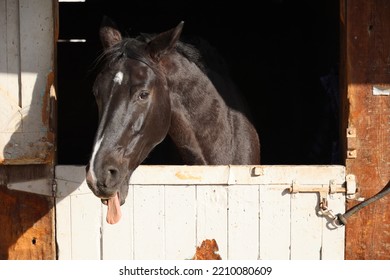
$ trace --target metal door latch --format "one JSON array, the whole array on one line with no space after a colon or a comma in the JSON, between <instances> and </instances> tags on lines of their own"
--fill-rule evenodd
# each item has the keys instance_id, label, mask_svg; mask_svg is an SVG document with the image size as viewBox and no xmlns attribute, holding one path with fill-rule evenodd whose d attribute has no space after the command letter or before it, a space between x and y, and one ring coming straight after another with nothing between
<instances>
[{"instance_id":1,"label":"metal door latch","mask_svg":"<svg viewBox=\"0 0 390 280\"><path fill-rule=\"evenodd\" d=\"M345 184L336 184L335 180L330 180L328 185L318 185L308 186L310 185L303 186L299 185L296 181L293 181L291 186L289 190L292 195L295 195L299 193L319 193L319 203L318 207L320 215L325 216L332 220L335 227L339 227L340 225L336 223L337 217L333 212L328 206L328 196L332 197L331 196L336 193L344 193L347 199L364 200L363 198L360 198L357 192L356 176L352 174L348 174L346 177Z\"/></svg>"},{"instance_id":2,"label":"metal door latch","mask_svg":"<svg viewBox=\"0 0 390 280\"><path fill-rule=\"evenodd\" d=\"M327 215L328 217L331 213L331 209L328 209L328 195L331 196L336 193L345 193L347 192L345 187L341 185L337 185L334 180L330 180L329 185L306 186L301 186L295 181L292 182L292 185L289 190L291 194L295 195L298 193L319 193L319 208L322 215Z\"/></svg>"}]
</instances>

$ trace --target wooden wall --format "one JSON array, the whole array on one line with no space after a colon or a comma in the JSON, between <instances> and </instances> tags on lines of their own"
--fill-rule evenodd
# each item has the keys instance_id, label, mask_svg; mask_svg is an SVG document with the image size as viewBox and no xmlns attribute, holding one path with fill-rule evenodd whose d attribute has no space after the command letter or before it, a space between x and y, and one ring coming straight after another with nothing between
<instances>
[{"instance_id":1,"label":"wooden wall","mask_svg":"<svg viewBox=\"0 0 390 280\"><path fill-rule=\"evenodd\" d=\"M54 198L51 193L55 155L55 138L56 134L55 121L55 107L56 103L55 84L56 71L55 60L57 20L57 11L58 5L56 0L0 0L0 221L1 225L0 236L0 259L56 259L54 212ZM14 189L24 190L23 193Z\"/></svg>"},{"instance_id":2,"label":"wooden wall","mask_svg":"<svg viewBox=\"0 0 390 280\"><path fill-rule=\"evenodd\" d=\"M41 166L0 166L0 222L1 226L0 235L0 259L13 259L24 260L47 259L56 259L54 212L54 198L26 192L8 190L7 185L17 177L19 181L28 181L32 178L46 177L49 172L46 166Z\"/></svg>"},{"instance_id":3,"label":"wooden wall","mask_svg":"<svg viewBox=\"0 0 390 280\"><path fill-rule=\"evenodd\" d=\"M390 90L390 1L384 0L341 0L341 44L342 61L341 68L343 103L342 111L344 115L342 128L344 137L346 141L345 151L347 173L352 173L356 175L359 188L362 197L368 198L380 191L388 182L390 178L390 98L386 91L379 92L373 89ZM365 208L357 214L351 217L346 228L346 259L390 259L390 195ZM355 205L357 201L349 201L347 207L349 208ZM348 135L347 128L351 131Z\"/></svg>"}]
</instances>

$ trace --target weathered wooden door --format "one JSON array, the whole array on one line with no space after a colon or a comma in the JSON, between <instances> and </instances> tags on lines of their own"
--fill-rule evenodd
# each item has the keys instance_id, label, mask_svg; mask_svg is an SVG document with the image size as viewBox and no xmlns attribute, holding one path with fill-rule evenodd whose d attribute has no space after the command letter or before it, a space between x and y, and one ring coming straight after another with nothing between
<instances>
[{"instance_id":1,"label":"weathered wooden door","mask_svg":"<svg viewBox=\"0 0 390 280\"><path fill-rule=\"evenodd\" d=\"M0 233L0 259L50 259L55 258L55 248L53 220L52 173L55 152L54 125L55 89L55 25L57 1L49 0L0 0L0 222L2 226ZM37 195L13 191L8 189L20 190L42 194Z\"/></svg>"},{"instance_id":2,"label":"weathered wooden door","mask_svg":"<svg viewBox=\"0 0 390 280\"><path fill-rule=\"evenodd\" d=\"M329 208L336 214L345 212L345 168L341 166L145 166L137 168L131 178L128 198L122 207L123 217L117 225L110 225L105 222L106 208L97 197L92 194L85 182L85 168L78 166L56 166L57 196L57 239L60 259L164 259L177 260L192 259L196 248L205 239L215 239L219 247L219 253L223 259L245 259L249 260L264 259L334 259L344 259L344 227L335 227L329 217L320 213L320 203L326 200Z\"/></svg>"},{"instance_id":3,"label":"weathered wooden door","mask_svg":"<svg viewBox=\"0 0 390 280\"><path fill-rule=\"evenodd\" d=\"M381 190L390 181L390 36L390 2L386 0L342 0L340 14L342 35L341 54L341 83L343 120L342 125L345 142L345 154L347 172L355 174L359 185L359 189L362 197L369 198ZM346 259L390 259L390 195L363 209L352 217L346 227ZM350 208L356 205L357 201L349 201L346 207Z\"/></svg>"}]
</instances>

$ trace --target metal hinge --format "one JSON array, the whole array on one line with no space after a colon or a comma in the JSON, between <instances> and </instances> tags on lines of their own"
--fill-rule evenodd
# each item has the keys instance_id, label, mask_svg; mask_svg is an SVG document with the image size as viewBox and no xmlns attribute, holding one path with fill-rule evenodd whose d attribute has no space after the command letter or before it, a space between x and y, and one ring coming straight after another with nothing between
<instances>
[{"instance_id":1,"label":"metal hinge","mask_svg":"<svg viewBox=\"0 0 390 280\"><path fill-rule=\"evenodd\" d=\"M37 180L32 180L20 182L16 182L8 183L7 186L8 189L13 190L22 191L36 194L48 196L53 196L53 188L52 183L50 179L35 179Z\"/></svg>"},{"instance_id":2,"label":"metal hinge","mask_svg":"<svg viewBox=\"0 0 390 280\"><path fill-rule=\"evenodd\" d=\"M54 179L52 181L52 196L55 197L57 196L57 181L58 180Z\"/></svg>"},{"instance_id":3,"label":"metal hinge","mask_svg":"<svg viewBox=\"0 0 390 280\"><path fill-rule=\"evenodd\" d=\"M41 195L55 197L57 192L57 181L54 179L49 179L43 178L45 179L27 180L29 181L7 183L7 189L21 191Z\"/></svg>"}]
</instances>

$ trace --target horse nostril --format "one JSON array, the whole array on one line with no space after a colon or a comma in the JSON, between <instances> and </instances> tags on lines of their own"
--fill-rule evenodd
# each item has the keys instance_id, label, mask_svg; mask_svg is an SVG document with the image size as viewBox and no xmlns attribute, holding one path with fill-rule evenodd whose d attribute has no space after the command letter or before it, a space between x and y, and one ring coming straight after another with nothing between
<instances>
[{"instance_id":1,"label":"horse nostril","mask_svg":"<svg viewBox=\"0 0 390 280\"><path fill-rule=\"evenodd\" d=\"M113 167L109 167L108 169L108 173L111 178L116 178L118 173L119 173L119 170L117 168Z\"/></svg>"}]
</instances>

